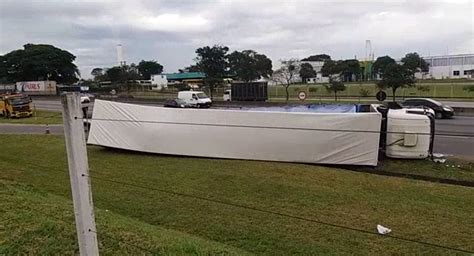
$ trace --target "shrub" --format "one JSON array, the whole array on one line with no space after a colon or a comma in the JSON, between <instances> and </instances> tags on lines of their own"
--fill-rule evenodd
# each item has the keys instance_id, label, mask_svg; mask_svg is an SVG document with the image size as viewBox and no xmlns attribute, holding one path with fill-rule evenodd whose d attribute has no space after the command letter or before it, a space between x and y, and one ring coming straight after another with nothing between
<instances>
[{"instance_id":1,"label":"shrub","mask_svg":"<svg viewBox=\"0 0 474 256\"><path fill-rule=\"evenodd\" d=\"M317 92L318 90L318 88L316 87L310 87L309 90L309 92Z\"/></svg>"},{"instance_id":2,"label":"shrub","mask_svg":"<svg viewBox=\"0 0 474 256\"><path fill-rule=\"evenodd\" d=\"M370 91L367 89L361 88L359 91L359 95L362 97L368 97L370 95Z\"/></svg>"},{"instance_id":3,"label":"shrub","mask_svg":"<svg viewBox=\"0 0 474 256\"><path fill-rule=\"evenodd\" d=\"M468 92L474 92L474 85L467 85L463 87L463 91L464 90Z\"/></svg>"},{"instance_id":4,"label":"shrub","mask_svg":"<svg viewBox=\"0 0 474 256\"><path fill-rule=\"evenodd\" d=\"M420 85L418 87L417 85L417 90L423 92L428 92L430 91L430 87L426 85L427 86Z\"/></svg>"}]
</instances>

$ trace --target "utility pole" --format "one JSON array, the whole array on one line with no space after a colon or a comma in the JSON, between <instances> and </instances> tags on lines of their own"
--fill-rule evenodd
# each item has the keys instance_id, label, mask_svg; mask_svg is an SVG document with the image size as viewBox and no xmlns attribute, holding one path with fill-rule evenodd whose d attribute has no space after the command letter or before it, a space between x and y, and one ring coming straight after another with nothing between
<instances>
[{"instance_id":1,"label":"utility pole","mask_svg":"<svg viewBox=\"0 0 474 256\"><path fill-rule=\"evenodd\" d=\"M89 170L83 120L83 114L81 108L80 95L76 92L64 94L61 99L63 108L63 117L65 138L67 153L70 179L73 201L77 234L79 247L80 256L86 256L99 255L94 213L91 189L89 177Z\"/></svg>"}]
</instances>

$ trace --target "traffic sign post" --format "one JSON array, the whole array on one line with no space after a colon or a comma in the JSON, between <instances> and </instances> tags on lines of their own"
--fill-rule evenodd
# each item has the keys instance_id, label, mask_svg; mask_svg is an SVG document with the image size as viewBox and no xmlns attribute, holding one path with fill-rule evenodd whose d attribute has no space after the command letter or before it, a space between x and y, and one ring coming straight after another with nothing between
<instances>
[{"instance_id":1,"label":"traffic sign post","mask_svg":"<svg viewBox=\"0 0 474 256\"><path fill-rule=\"evenodd\" d=\"M302 101L304 101L305 100L307 96L305 91L300 91L298 94L298 98Z\"/></svg>"},{"instance_id":2,"label":"traffic sign post","mask_svg":"<svg viewBox=\"0 0 474 256\"><path fill-rule=\"evenodd\" d=\"M377 92L376 96L377 100L382 101L384 101L385 100L387 95L386 94L384 91L380 90L381 91Z\"/></svg>"}]
</instances>

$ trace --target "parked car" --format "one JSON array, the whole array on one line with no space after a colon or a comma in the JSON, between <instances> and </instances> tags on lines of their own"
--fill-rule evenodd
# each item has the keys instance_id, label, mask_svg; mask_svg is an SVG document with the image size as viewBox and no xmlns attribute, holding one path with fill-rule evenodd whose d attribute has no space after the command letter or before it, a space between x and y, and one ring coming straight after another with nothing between
<instances>
[{"instance_id":1,"label":"parked car","mask_svg":"<svg viewBox=\"0 0 474 256\"><path fill-rule=\"evenodd\" d=\"M178 99L184 100L186 103L193 107L201 108L204 107L208 108L212 105L212 101L204 92L200 91L181 91L179 92L178 93Z\"/></svg>"},{"instance_id":2,"label":"parked car","mask_svg":"<svg viewBox=\"0 0 474 256\"><path fill-rule=\"evenodd\" d=\"M165 101L164 106L164 107L175 108L187 108L191 106L184 101L185 100L180 99L176 98L178 99L174 99Z\"/></svg>"},{"instance_id":3,"label":"parked car","mask_svg":"<svg viewBox=\"0 0 474 256\"><path fill-rule=\"evenodd\" d=\"M454 116L454 109L449 106L443 104L435 100L427 98L415 98L411 99L408 99L401 103L402 106L407 107L427 107L431 109L435 112L435 117L439 119L442 118L450 118Z\"/></svg>"}]
</instances>

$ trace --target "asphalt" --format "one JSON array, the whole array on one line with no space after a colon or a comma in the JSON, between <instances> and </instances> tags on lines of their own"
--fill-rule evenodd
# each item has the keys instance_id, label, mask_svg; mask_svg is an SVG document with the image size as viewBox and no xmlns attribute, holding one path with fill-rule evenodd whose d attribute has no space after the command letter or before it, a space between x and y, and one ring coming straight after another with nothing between
<instances>
[{"instance_id":1,"label":"asphalt","mask_svg":"<svg viewBox=\"0 0 474 256\"><path fill-rule=\"evenodd\" d=\"M448 155L452 155L472 160L474 160L474 116L456 116L452 119L437 119L435 125L435 132L438 136L435 135L434 148L434 152ZM26 125L0 124L0 133L24 133L45 134L45 125ZM57 98L52 100L36 100L35 103L37 109L52 111L61 111L61 103ZM50 125L50 132L53 134L62 134L63 130L61 125ZM441 134L446 134L446 133L459 135L457 136L441 136ZM91 114L93 103L89 109L89 114ZM460 105L466 103L459 103Z\"/></svg>"}]
</instances>

